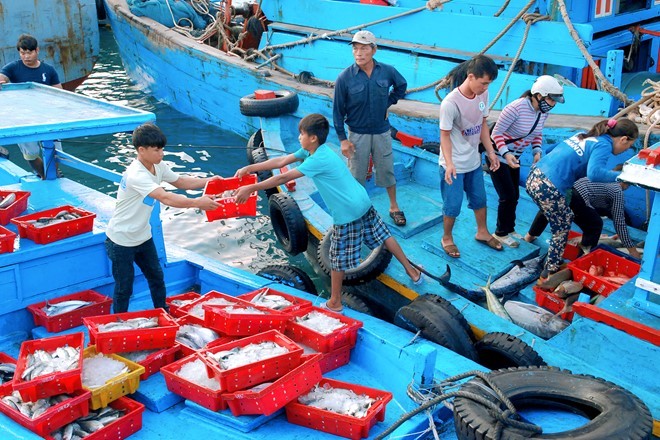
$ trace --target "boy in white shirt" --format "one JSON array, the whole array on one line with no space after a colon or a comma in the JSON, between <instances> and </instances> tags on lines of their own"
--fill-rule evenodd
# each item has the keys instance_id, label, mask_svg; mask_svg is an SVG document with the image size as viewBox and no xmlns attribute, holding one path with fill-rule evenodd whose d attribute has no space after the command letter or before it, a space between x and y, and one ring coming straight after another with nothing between
<instances>
[{"instance_id":1,"label":"boy in white shirt","mask_svg":"<svg viewBox=\"0 0 660 440\"><path fill-rule=\"evenodd\" d=\"M116 207L107 229L106 249L112 264L112 272L115 283L113 306L114 313L127 312L133 289L134 275L134 262L141 269L148 283L154 307L167 309L165 301L166 293L163 273L151 232L150 218L154 204L158 201L166 205L178 208L195 208L203 210L213 210L220 206L211 197L203 195L197 198L193 198L167 191L159 185L163 182L167 182L177 188L186 190L203 188L208 181L219 177L202 178L178 175L162 162L167 138L155 124L147 123L136 128L133 133L133 143L138 156L129 166L124 173L118 190Z\"/></svg>"}]
</instances>

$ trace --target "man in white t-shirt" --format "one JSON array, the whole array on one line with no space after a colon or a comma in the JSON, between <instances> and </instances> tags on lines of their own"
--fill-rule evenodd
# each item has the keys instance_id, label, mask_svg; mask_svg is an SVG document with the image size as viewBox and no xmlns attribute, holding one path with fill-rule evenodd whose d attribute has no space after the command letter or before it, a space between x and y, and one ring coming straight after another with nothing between
<instances>
[{"instance_id":1,"label":"man in white t-shirt","mask_svg":"<svg viewBox=\"0 0 660 440\"><path fill-rule=\"evenodd\" d=\"M186 190L203 188L208 181L220 177L201 178L177 175L162 161L167 138L158 127L148 122L136 128L133 133L133 143L138 156L125 171L118 190L116 207L107 229L106 249L112 264L112 272L115 283L113 306L114 313L127 312L133 289L134 275L134 262L141 269L149 285L154 307L167 309L165 301L166 292L163 274L153 240L149 221L154 204L158 201L166 205L178 208L197 208L203 210L213 210L220 206L211 197L203 195L197 198L193 198L167 191L159 185L163 182L167 182L177 188Z\"/></svg>"},{"instance_id":2,"label":"man in white t-shirt","mask_svg":"<svg viewBox=\"0 0 660 440\"><path fill-rule=\"evenodd\" d=\"M441 189L443 200L443 236L441 244L448 256L455 258L461 257L453 238L453 228L456 218L460 213L464 191L468 200L468 207L474 211L477 223L476 240L496 250L502 250L502 245L489 233L486 222L486 196L480 155L478 148L480 140L485 147L491 163L491 170L495 171L499 167L486 122L488 114L488 85L497 78L498 70L492 59L483 55L479 55L466 62L467 78L442 101L440 109L440 128L441 152L439 159L441 178Z\"/></svg>"}]
</instances>

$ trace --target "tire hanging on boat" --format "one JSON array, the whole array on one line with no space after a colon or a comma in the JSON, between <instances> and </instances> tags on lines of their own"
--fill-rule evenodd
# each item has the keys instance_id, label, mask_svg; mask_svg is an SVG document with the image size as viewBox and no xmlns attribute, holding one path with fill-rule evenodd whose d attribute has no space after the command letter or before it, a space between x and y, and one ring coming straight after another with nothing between
<instances>
[{"instance_id":1,"label":"tire hanging on boat","mask_svg":"<svg viewBox=\"0 0 660 440\"><path fill-rule=\"evenodd\" d=\"M468 322L462 314L451 302L440 296L435 294L427 294L429 293L418 296L409 305L420 310L428 310L430 307L433 311L439 309L444 313L448 313L451 317L452 321L454 321L466 332L469 337L471 342L474 343L476 339Z\"/></svg>"},{"instance_id":2,"label":"tire hanging on boat","mask_svg":"<svg viewBox=\"0 0 660 440\"><path fill-rule=\"evenodd\" d=\"M517 408L553 408L582 415L590 421L567 431L559 432L555 429L551 433L533 435L533 438L559 440L586 440L617 439L638 440L651 438L653 426L653 419L648 408L638 397L621 387L605 380L591 376L574 374L554 367L543 366L501 369L488 374L495 387L500 389ZM460 440L472 440L519 439L530 438L531 433L508 425L492 413L491 409L467 397L457 396L453 403L456 434ZM459 391L478 395L489 401L495 401L493 391L487 388L483 380L476 377L463 385ZM500 404L503 412L508 408Z\"/></svg>"},{"instance_id":3,"label":"tire hanging on boat","mask_svg":"<svg viewBox=\"0 0 660 440\"><path fill-rule=\"evenodd\" d=\"M450 302L447 307L443 306L432 306L433 302L416 299L410 304L399 309L395 315L394 324L415 333L420 332L423 337L455 352L471 360L477 361L478 356L471 339L470 335L465 329L466 322L462 315Z\"/></svg>"},{"instance_id":4,"label":"tire hanging on boat","mask_svg":"<svg viewBox=\"0 0 660 440\"><path fill-rule=\"evenodd\" d=\"M344 285L354 285L375 279L379 275L387 268L392 258L392 254L386 249L384 245L381 245L371 251L366 258L364 258L358 266L344 272ZM331 272L331 266L329 253L331 241L331 235L334 229L330 228L326 233L320 242L317 249L317 260L322 270L330 277Z\"/></svg>"},{"instance_id":5,"label":"tire hanging on boat","mask_svg":"<svg viewBox=\"0 0 660 440\"><path fill-rule=\"evenodd\" d=\"M295 91L279 90L274 92L277 97L269 99L255 99L254 93L240 98L239 105L241 114L246 116L269 117L275 117L295 112L297 110L299 103L298 95Z\"/></svg>"},{"instance_id":6,"label":"tire hanging on boat","mask_svg":"<svg viewBox=\"0 0 660 440\"><path fill-rule=\"evenodd\" d=\"M265 148L259 148L252 150L253 163L260 163L265 162L268 158ZM264 181L273 176L272 170L263 170L256 173L259 181ZM277 193L277 188L269 188L264 191L267 197Z\"/></svg>"},{"instance_id":7,"label":"tire hanging on boat","mask_svg":"<svg viewBox=\"0 0 660 440\"><path fill-rule=\"evenodd\" d=\"M475 344L475 348L478 354L480 364L492 370L513 367L518 367L541 366L547 365L541 356L530 346L520 339L512 335L501 332L492 332L487 334Z\"/></svg>"},{"instance_id":8,"label":"tire hanging on boat","mask_svg":"<svg viewBox=\"0 0 660 440\"><path fill-rule=\"evenodd\" d=\"M342 301L343 305L353 310L372 316L374 315L373 311L369 305L359 296L351 292L343 291L342 294Z\"/></svg>"},{"instance_id":9,"label":"tire hanging on boat","mask_svg":"<svg viewBox=\"0 0 660 440\"><path fill-rule=\"evenodd\" d=\"M284 265L270 265L263 268L258 271L257 274L258 275L281 284L283 284L314 295L318 295L317 289L309 275L303 270L295 266L283 264Z\"/></svg>"},{"instance_id":10,"label":"tire hanging on boat","mask_svg":"<svg viewBox=\"0 0 660 440\"><path fill-rule=\"evenodd\" d=\"M420 148L434 154L439 155L440 153L440 143L438 142L425 142L421 144L419 148Z\"/></svg>"},{"instance_id":11,"label":"tire hanging on boat","mask_svg":"<svg viewBox=\"0 0 660 440\"><path fill-rule=\"evenodd\" d=\"M306 224L301 211L294 199L288 193L279 193L269 196L269 210L271 222L275 233L284 250L293 255L306 251L308 243L308 234Z\"/></svg>"},{"instance_id":12,"label":"tire hanging on boat","mask_svg":"<svg viewBox=\"0 0 660 440\"><path fill-rule=\"evenodd\" d=\"M257 149L263 149L263 141L261 129L259 129L251 135L246 145L247 160L249 164L254 164L253 151Z\"/></svg>"}]
</instances>

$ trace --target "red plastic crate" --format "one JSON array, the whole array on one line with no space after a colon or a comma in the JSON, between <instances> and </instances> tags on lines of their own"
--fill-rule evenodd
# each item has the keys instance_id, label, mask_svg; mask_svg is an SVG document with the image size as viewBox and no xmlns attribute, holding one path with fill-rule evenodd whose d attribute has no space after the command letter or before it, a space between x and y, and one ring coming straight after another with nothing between
<instances>
[{"instance_id":1,"label":"red plastic crate","mask_svg":"<svg viewBox=\"0 0 660 440\"><path fill-rule=\"evenodd\" d=\"M258 295L264 293L264 295L278 295L283 297L292 303L292 305L279 310L281 312L287 313L311 308L313 304L311 301L307 300L288 294L266 287L260 289L237 296L239 298L250 302Z\"/></svg>"},{"instance_id":2,"label":"red plastic crate","mask_svg":"<svg viewBox=\"0 0 660 440\"><path fill-rule=\"evenodd\" d=\"M68 205L64 205L59 207L11 219L12 223L16 224L21 238L27 238L32 240L38 244L45 244L66 238L92 231L94 219L96 214L85 210ZM71 220L64 221L51 225L47 225L39 228L28 221L32 220L36 220L43 217L52 217L64 210L75 213L80 215L81 217Z\"/></svg>"},{"instance_id":3,"label":"red plastic crate","mask_svg":"<svg viewBox=\"0 0 660 440\"><path fill-rule=\"evenodd\" d=\"M206 215L209 222L220 219L224 219L245 216L256 216L257 193L253 192L244 204L237 204L235 197L230 197L216 198L215 201L220 204L220 207L211 211L206 211ZM239 178L235 177L229 178L208 180L204 189L204 195L208 195L212 196L221 195L226 191L238 189L240 187L257 183L257 176L254 174L249 174Z\"/></svg>"},{"instance_id":4,"label":"red plastic crate","mask_svg":"<svg viewBox=\"0 0 660 440\"><path fill-rule=\"evenodd\" d=\"M288 321L291 319L291 315L247 302L243 302L239 304L228 306L206 305L202 306L205 312L204 326L229 336L246 336L253 335L270 330L275 330L284 332ZM245 308L250 307L263 312L263 314L253 313L234 313L227 309L231 307Z\"/></svg>"},{"instance_id":5,"label":"red plastic crate","mask_svg":"<svg viewBox=\"0 0 660 440\"><path fill-rule=\"evenodd\" d=\"M232 303L243 303L243 300L237 298L237 297L226 294L216 291L209 291L196 300L189 304L185 306L180 308L180 312L182 312L186 315L190 316L190 323L195 323L204 326L205 324L204 319L196 316L190 313L193 308L199 304L205 303L211 299L217 298L221 298L226 300Z\"/></svg>"},{"instance_id":6,"label":"red plastic crate","mask_svg":"<svg viewBox=\"0 0 660 440\"><path fill-rule=\"evenodd\" d=\"M28 203L28 199L31 193L26 191L0 190L0 198L3 199L12 193L16 195L15 201L10 205L4 208L0 208L0 225L7 225L12 218L16 217L27 210Z\"/></svg>"},{"instance_id":7,"label":"red plastic crate","mask_svg":"<svg viewBox=\"0 0 660 440\"><path fill-rule=\"evenodd\" d=\"M82 372L84 333L80 332L71 334L35 340L29 340L22 343L20 350L14 378L12 382L13 390L18 391L24 401L29 401L33 402L39 399L61 394L69 394L82 388L82 382L81 378ZM25 381L20 378L27 367L27 356L38 350L53 352L59 347L68 346L79 349L79 356L78 367L67 371L48 374L41 376L29 381Z\"/></svg>"},{"instance_id":8,"label":"red plastic crate","mask_svg":"<svg viewBox=\"0 0 660 440\"><path fill-rule=\"evenodd\" d=\"M256 415L268 415L272 414L301 395L306 393L323 378L319 362L322 354L305 355L300 365L259 391L245 390L223 395L233 415L237 416L249 414Z\"/></svg>"},{"instance_id":9,"label":"red plastic crate","mask_svg":"<svg viewBox=\"0 0 660 440\"><path fill-rule=\"evenodd\" d=\"M83 317L102 315L106 315L110 313L112 299L93 290L82 291L30 305L26 308L32 313L35 325L45 327L48 332L55 333L75 327L83 324ZM48 304L55 304L70 300L74 300L91 301L93 304L65 313L53 316L47 316L42 309Z\"/></svg>"},{"instance_id":10,"label":"red plastic crate","mask_svg":"<svg viewBox=\"0 0 660 440\"><path fill-rule=\"evenodd\" d=\"M197 352L198 351L182 343L177 341L176 344L179 349L179 359L188 356ZM227 336L219 335L219 338L215 340L208 343L206 347L202 348L207 348L227 343L235 340L238 338L231 336ZM197 322L195 317L189 315L185 315L182 317L177 319L177 323L181 326L186 325L199 325ZM209 327L201 326L207 328Z\"/></svg>"},{"instance_id":11,"label":"red plastic crate","mask_svg":"<svg viewBox=\"0 0 660 440\"><path fill-rule=\"evenodd\" d=\"M545 308L550 311L556 313L563 309L565 304L565 300L561 298L553 292L545 291L537 286L533 286L533 290L535 293L535 299L538 305ZM563 313L559 316L563 319L571 322L573 317L574 313L573 311L567 313Z\"/></svg>"},{"instance_id":12,"label":"red plastic crate","mask_svg":"<svg viewBox=\"0 0 660 440\"><path fill-rule=\"evenodd\" d=\"M0 227L0 254L5 253L10 253L14 251L14 247L16 235L15 233L1 226Z\"/></svg>"},{"instance_id":13,"label":"red plastic crate","mask_svg":"<svg viewBox=\"0 0 660 440\"><path fill-rule=\"evenodd\" d=\"M109 424L103 428L85 437L86 440L120 440L128 437L141 429L142 425L142 415L144 411L144 405L124 396L108 404L112 408L125 411L125 415ZM43 437L47 440L55 440L50 434Z\"/></svg>"},{"instance_id":14,"label":"red plastic crate","mask_svg":"<svg viewBox=\"0 0 660 440\"><path fill-rule=\"evenodd\" d=\"M563 258L572 261L576 259L580 253L580 249L579 244L575 245L567 243L563 254ZM569 241L575 238L583 236L579 233L574 231L569 231L568 236Z\"/></svg>"},{"instance_id":15,"label":"red plastic crate","mask_svg":"<svg viewBox=\"0 0 660 440\"><path fill-rule=\"evenodd\" d=\"M212 411L219 411L227 408L227 404L223 397L223 392L222 387L218 390L212 390L189 381L176 374L184 365L197 359L202 359L196 353L161 368L161 372L163 375L168 389L174 393L194 402Z\"/></svg>"},{"instance_id":16,"label":"red plastic crate","mask_svg":"<svg viewBox=\"0 0 660 440\"><path fill-rule=\"evenodd\" d=\"M97 350L102 353L108 354L153 349L174 347L176 334L179 327L175 320L162 309L152 309L140 311L90 317L83 318L83 322L89 330L90 344L95 345ZM154 328L105 332L97 332L100 325L139 317L152 318L157 316L159 326Z\"/></svg>"},{"instance_id":17,"label":"red plastic crate","mask_svg":"<svg viewBox=\"0 0 660 440\"><path fill-rule=\"evenodd\" d=\"M176 300L187 301L191 301L199 298L202 296L198 293L194 292L187 292L177 295L172 296L166 298L166 303L169 308L169 313L172 317L178 318L185 315L185 314L181 309L182 306L179 306L172 303Z\"/></svg>"},{"instance_id":18,"label":"red plastic crate","mask_svg":"<svg viewBox=\"0 0 660 440\"><path fill-rule=\"evenodd\" d=\"M334 388L352 389L358 395L364 394L376 400L368 410L365 418L358 418L316 408L301 404L296 400L286 405L286 412L287 420L292 423L340 436L357 440L368 437L370 429L378 422L384 420L386 405L392 398L392 393L336 380L324 378L319 382L319 387L327 383Z\"/></svg>"},{"instance_id":19,"label":"red plastic crate","mask_svg":"<svg viewBox=\"0 0 660 440\"><path fill-rule=\"evenodd\" d=\"M623 274L631 278L637 275L640 269L640 264L634 262L601 249L597 249L592 252L569 263L568 266L572 271L574 280L583 283L584 287L604 296L608 296L612 292L621 287L601 277L590 275L588 272L591 265L603 266L605 270L605 275L610 271Z\"/></svg>"},{"instance_id":20,"label":"red plastic crate","mask_svg":"<svg viewBox=\"0 0 660 440\"><path fill-rule=\"evenodd\" d=\"M19 424L37 434L41 436L45 436L54 431L79 418L87 415L89 411L89 402L91 395L90 391L78 390L71 394L71 398L49 408L46 412L35 418L28 417L11 407L1 400L1 398L12 393L12 388L10 383L6 383L0 387L0 411Z\"/></svg>"},{"instance_id":21,"label":"red plastic crate","mask_svg":"<svg viewBox=\"0 0 660 440\"><path fill-rule=\"evenodd\" d=\"M198 353L209 367L209 374L214 374L220 381L221 389L228 393L253 387L257 385L283 376L301 363L301 357L303 349L288 338L274 330L266 332L202 350ZM209 353L215 353L237 347L243 347L253 343L260 343L270 341L287 348L289 352L254 363L227 370L222 370L216 361L209 357Z\"/></svg>"},{"instance_id":22,"label":"red plastic crate","mask_svg":"<svg viewBox=\"0 0 660 440\"><path fill-rule=\"evenodd\" d=\"M350 359L351 347L345 346L327 353L323 353L323 355L319 363L321 369L322 375L326 373L349 363Z\"/></svg>"},{"instance_id":23,"label":"red plastic crate","mask_svg":"<svg viewBox=\"0 0 660 440\"><path fill-rule=\"evenodd\" d=\"M364 326L362 322L345 316L333 313L317 307L313 307L310 309L293 312L294 318L288 322L285 334L293 340L309 347L319 352L325 353L333 351L345 346L351 347L355 346L358 329ZM338 319L346 325L339 329L328 335L324 335L300 324L295 321L295 317L301 317L313 311L316 311Z\"/></svg>"}]
</instances>

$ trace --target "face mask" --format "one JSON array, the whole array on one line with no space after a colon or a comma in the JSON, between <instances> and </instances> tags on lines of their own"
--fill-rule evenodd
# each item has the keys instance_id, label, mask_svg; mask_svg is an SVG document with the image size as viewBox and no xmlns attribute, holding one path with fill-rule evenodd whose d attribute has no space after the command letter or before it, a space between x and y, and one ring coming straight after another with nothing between
<instances>
[{"instance_id":1,"label":"face mask","mask_svg":"<svg viewBox=\"0 0 660 440\"><path fill-rule=\"evenodd\" d=\"M552 110L554 106L552 106L548 103L546 101L544 97L542 98L537 100L539 106L539 110L543 113L547 113L551 110Z\"/></svg>"}]
</instances>

